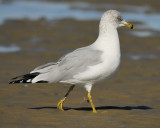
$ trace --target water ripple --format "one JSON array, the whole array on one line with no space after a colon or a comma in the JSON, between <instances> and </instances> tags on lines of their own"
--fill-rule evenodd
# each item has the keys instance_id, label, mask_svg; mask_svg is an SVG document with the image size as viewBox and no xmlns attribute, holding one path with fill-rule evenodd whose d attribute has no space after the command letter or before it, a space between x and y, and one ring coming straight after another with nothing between
<instances>
[{"instance_id":1,"label":"water ripple","mask_svg":"<svg viewBox=\"0 0 160 128\"><path fill-rule=\"evenodd\" d=\"M22 49L18 46L12 45L10 46L0 46L0 53L4 53L13 52L17 52L21 50Z\"/></svg>"}]
</instances>

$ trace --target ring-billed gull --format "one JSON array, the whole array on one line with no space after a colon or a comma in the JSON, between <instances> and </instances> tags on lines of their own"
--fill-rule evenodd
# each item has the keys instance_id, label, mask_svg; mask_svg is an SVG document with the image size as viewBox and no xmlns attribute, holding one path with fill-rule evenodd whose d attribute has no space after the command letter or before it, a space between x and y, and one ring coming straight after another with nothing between
<instances>
[{"instance_id":1,"label":"ring-billed gull","mask_svg":"<svg viewBox=\"0 0 160 128\"><path fill-rule=\"evenodd\" d=\"M92 108L93 112L96 113L96 110L92 101L90 92L93 85L97 82L106 78L108 78L114 74L117 70L120 64L121 59L119 39L118 35L117 28L124 26L128 27L132 29L136 28L131 24L125 21L119 12L115 10L109 10L104 13L100 21L99 30L99 35L96 41L92 44L88 46L74 50L73 52L67 54L61 58L56 63L52 62L45 65L40 66L36 68L28 74L20 76L13 78L10 84L19 83L55 83L57 82L71 84L71 86L66 94L63 99L61 99L57 106L57 108L63 111L63 103L69 94L77 84L79 86L84 86L88 93L88 98Z\"/></svg>"}]
</instances>

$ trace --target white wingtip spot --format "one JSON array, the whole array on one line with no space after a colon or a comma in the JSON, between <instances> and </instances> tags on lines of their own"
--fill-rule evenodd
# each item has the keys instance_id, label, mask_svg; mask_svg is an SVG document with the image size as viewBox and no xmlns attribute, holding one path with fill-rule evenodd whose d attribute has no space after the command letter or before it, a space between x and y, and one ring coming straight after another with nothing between
<instances>
[{"instance_id":1,"label":"white wingtip spot","mask_svg":"<svg viewBox=\"0 0 160 128\"><path fill-rule=\"evenodd\" d=\"M31 82L31 79L28 79L27 82Z\"/></svg>"}]
</instances>

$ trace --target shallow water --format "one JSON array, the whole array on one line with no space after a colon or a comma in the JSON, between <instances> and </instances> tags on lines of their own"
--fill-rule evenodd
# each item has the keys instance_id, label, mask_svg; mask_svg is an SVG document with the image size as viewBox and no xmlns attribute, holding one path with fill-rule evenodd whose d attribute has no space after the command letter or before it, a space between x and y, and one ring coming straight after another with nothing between
<instances>
[{"instance_id":1,"label":"shallow water","mask_svg":"<svg viewBox=\"0 0 160 128\"><path fill-rule=\"evenodd\" d=\"M1 2L0 7L0 24L3 24L5 20L10 19L20 19L27 18L32 20L36 20L43 17L49 20L55 20L59 19L72 18L78 20L99 20L104 11L112 8L121 11L122 15L125 17L126 21L139 22L143 24L139 25L136 25L136 28L141 29L147 29L156 31L160 31L160 14L158 13L151 13L153 8L152 8L148 6L141 6L121 5L117 6L116 4L93 4L82 2L52 2L32 1L16 1L12 2L2 4ZM152 36L152 35L153 34L149 35Z\"/></svg>"},{"instance_id":2,"label":"shallow water","mask_svg":"<svg viewBox=\"0 0 160 128\"><path fill-rule=\"evenodd\" d=\"M158 59L160 57L158 55L154 54L128 54L130 53L124 55L133 60L147 59Z\"/></svg>"},{"instance_id":3,"label":"shallow water","mask_svg":"<svg viewBox=\"0 0 160 128\"><path fill-rule=\"evenodd\" d=\"M4 53L13 52L17 52L21 50L22 49L18 46L12 45L10 46L0 46L0 53Z\"/></svg>"},{"instance_id":4,"label":"shallow water","mask_svg":"<svg viewBox=\"0 0 160 128\"><path fill-rule=\"evenodd\" d=\"M156 32L149 31L145 30L147 31L131 31L133 32L129 34L139 37L148 37L153 36L153 37L157 35Z\"/></svg>"}]
</instances>

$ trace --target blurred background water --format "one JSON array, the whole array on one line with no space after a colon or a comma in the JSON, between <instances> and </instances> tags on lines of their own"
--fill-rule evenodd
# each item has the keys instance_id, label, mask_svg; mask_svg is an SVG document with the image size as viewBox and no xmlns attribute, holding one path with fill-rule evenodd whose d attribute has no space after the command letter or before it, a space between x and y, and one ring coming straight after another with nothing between
<instances>
[{"instance_id":1,"label":"blurred background water","mask_svg":"<svg viewBox=\"0 0 160 128\"><path fill-rule=\"evenodd\" d=\"M118 9L126 19L126 20L130 20L144 23L143 27L148 28L155 30L160 30L159 21L160 23L160 14L158 13L151 13L152 7L148 6L138 6L124 5L104 4L93 4L85 2L56 2L36 1L26 1L20 0L22 1L14 1L6 3L1 2L0 7L0 21L1 25L6 19L19 19L28 18L33 20L44 17L45 18L49 20L56 19L73 18L79 20L99 20L101 16L104 11L112 8L113 9Z\"/></svg>"},{"instance_id":2,"label":"blurred background water","mask_svg":"<svg viewBox=\"0 0 160 128\"><path fill-rule=\"evenodd\" d=\"M7 0L1 0L0 3L0 23L1 27L4 23L11 22L15 20L29 19L30 20L37 20L43 18L49 21L66 19L71 18L79 21L83 21L92 20L92 21L99 20L101 16L106 10L113 9L119 10L122 14L126 21L130 21L135 24L136 28L136 30L131 32L127 32L126 34L130 34L136 37L159 37L160 33L160 15L159 10L155 11L154 7L146 4L146 5L137 6L135 5L127 5L121 4L121 5L110 3L101 4L85 2L59 2L55 1L35 0ZM11 46L3 46L3 44L0 48L0 52L5 52L3 51L10 52L15 52L21 49L16 47L15 44L11 44ZM30 42L36 42L36 36L35 38L29 41ZM126 55L130 57L130 54ZM153 56L149 56L150 59ZM144 57L142 56L142 54L140 58Z\"/></svg>"},{"instance_id":3,"label":"blurred background water","mask_svg":"<svg viewBox=\"0 0 160 128\"><path fill-rule=\"evenodd\" d=\"M115 9L120 11L127 21L129 21L141 23L140 25L136 25L137 30L141 29L145 31L137 31L133 34L136 36L153 36L156 34L152 31L148 31L144 30L147 29L160 32L160 24L159 26L160 20L160 14L156 12L152 12L153 8L148 5L144 6L126 5L106 4L95 4L84 2L58 2L36 1L28 1L20 0L22 1L14 0L16 1L6 2L2 2L1 0L0 7L0 24L2 25L6 20L11 19L22 19L27 18L31 20L36 20L40 18L45 18L49 20L63 19L68 18L72 18L78 20L99 20L104 11L111 9Z\"/></svg>"}]
</instances>

